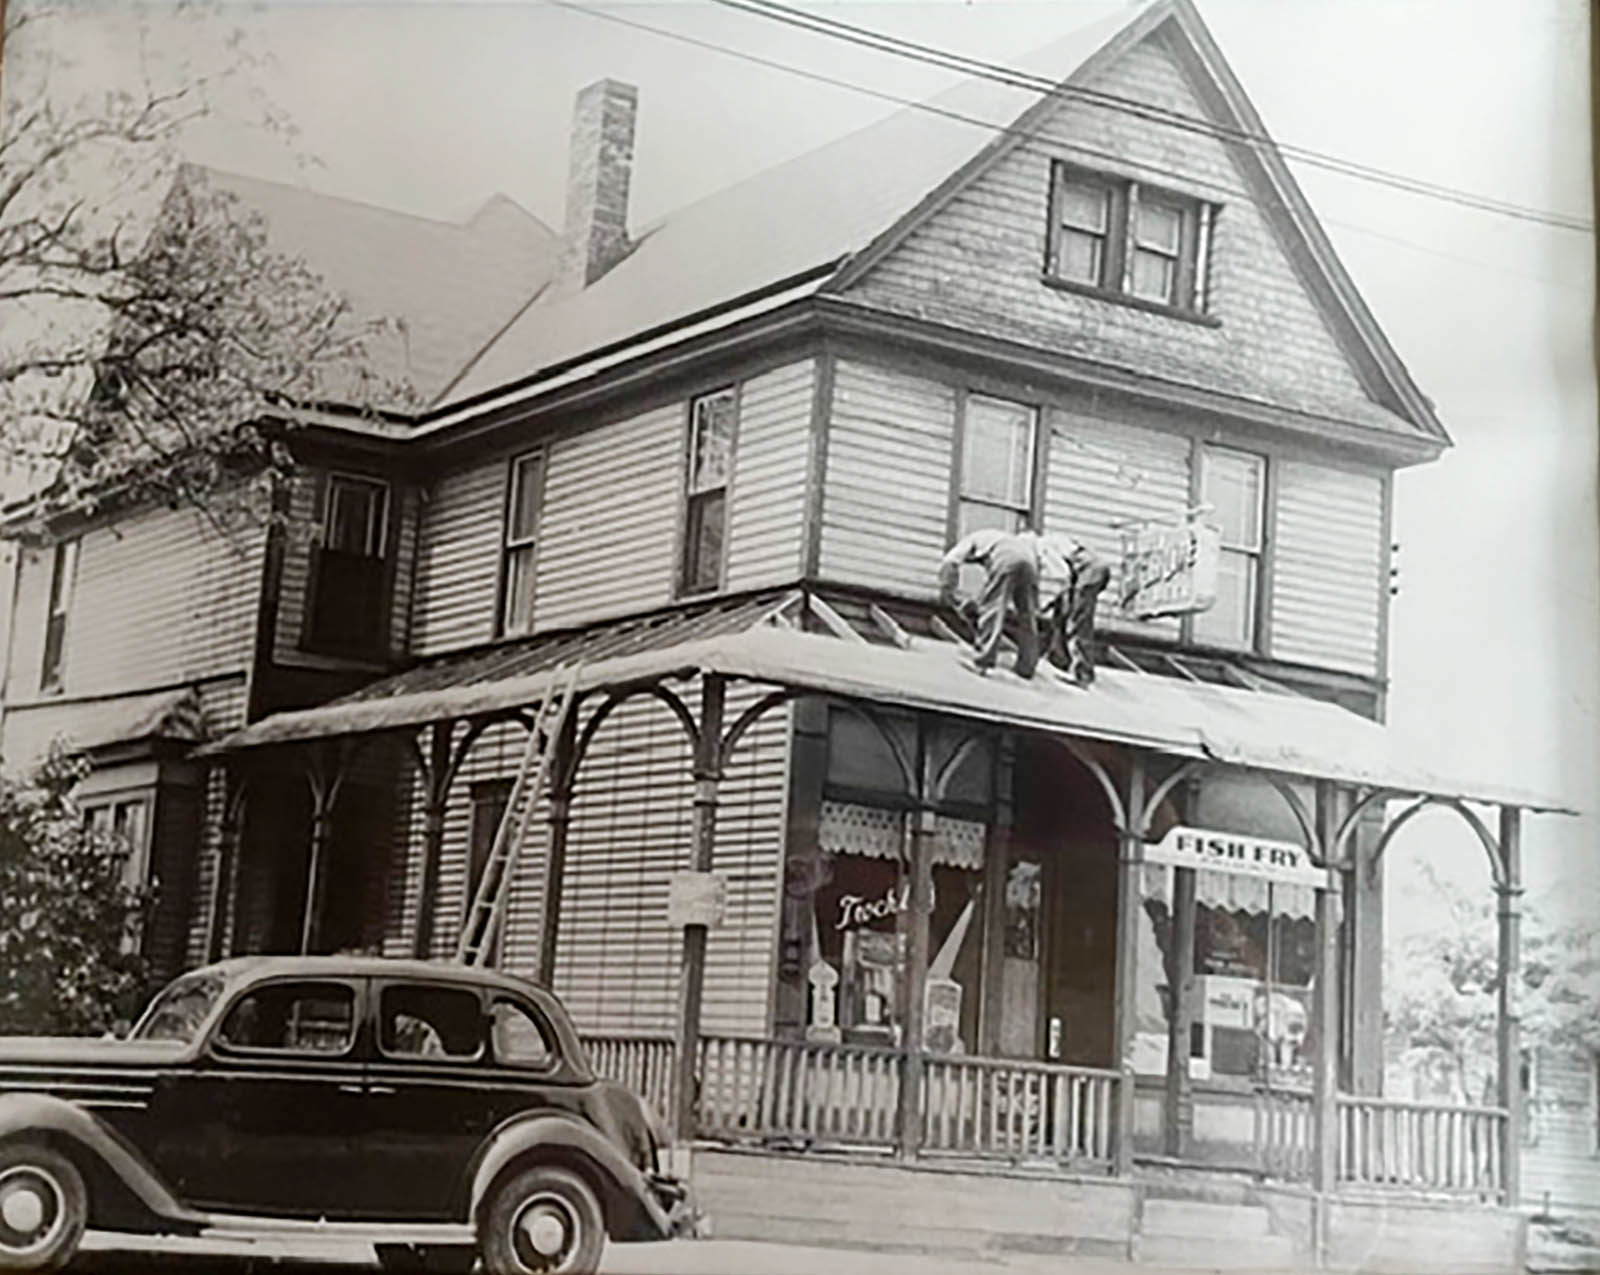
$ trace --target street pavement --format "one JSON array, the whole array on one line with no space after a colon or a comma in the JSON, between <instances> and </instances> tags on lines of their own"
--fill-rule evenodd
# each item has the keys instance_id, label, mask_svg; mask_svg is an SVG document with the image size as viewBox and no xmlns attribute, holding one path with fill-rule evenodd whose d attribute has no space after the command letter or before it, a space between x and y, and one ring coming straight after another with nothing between
<instances>
[{"instance_id":1,"label":"street pavement","mask_svg":"<svg viewBox=\"0 0 1600 1275\"><path fill-rule=\"evenodd\" d=\"M601 1275L901 1275L902 1271L923 1275L1180 1275L1171 1270L1101 1258L1073 1256L898 1253L730 1240L679 1240L660 1244L608 1244ZM338 1270L376 1270L378 1265L368 1245L301 1241L251 1244L173 1239L148 1240L91 1233L71 1269L99 1275L127 1275L150 1270L197 1275L329 1275ZM1192 1268L1181 1275L1197 1275Z\"/></svg>"}]
</instances>

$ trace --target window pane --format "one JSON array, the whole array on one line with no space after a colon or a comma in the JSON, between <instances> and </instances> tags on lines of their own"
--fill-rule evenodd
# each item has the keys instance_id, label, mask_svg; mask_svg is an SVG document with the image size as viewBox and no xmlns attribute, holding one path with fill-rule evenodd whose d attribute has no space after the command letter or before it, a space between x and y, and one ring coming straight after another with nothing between
<instances>
[{"instance_id":1,"label":"window pane","mask_svg":"<svg viewBox=\"0 0 1600 1275\"><path fill-rule=\"evenodd\" d=\"M469 832L469 855L467 880L463 907L470 907L504 815L510 794L511 782L504 780L493 780L473 785L471 795L472 805Z\"/></svg>"},{"instance_id":2,"label":"window pane","mask_svg":"<svg viewBox=\"0 0 1600 1275\"><path fill-rule=\"evenodd\" d=\"M226 1043L239 1047L317 1053L343 1052L353 1039L354 997L352 989L338 984L275 984L249 994L229 1012L219 1036Z\"/></svg>"},{"instance_id":3,"label":"window pane","mask_svg":"<svg viewBox=\"0 0 1600 1275\"><path fill-rule=\"evenodd\" d=\"M1176 274L1174 261L1158 254L1138 249L1133 256L1131 289L1133 294L1149 300L1170 304L1174 302L1173 289Z\"/></svg>"},{"instance_id":4,"label":"window pane","mask_svg":"<svg viewBox=\"0 0 1600 1275\"><path fill-rule=\"evenodd\" d=\"M534 595L534 545L526 544L507 550L507 571L503 628L506 633L522 633L531 630L533 623Z\"/></svg>"},{"instance_id":5,"label":"window pane","mask_svg":"<svg viewBox=\"0 0 1600 1275\"><path fill-rule=\"evenodd\" d=\"M719 490L690 497L686 530L686 559L684 577L685 589L690 592L712 591L720 586L725 517L725 498L723 492Z\"/></svg>"},{"instance_id":6,"label":"window pane","mask_svg":"<svg viewBox=\"0 0 1600 1275\"><path fill-rule=\"evenodd\" d=\"M1104 240L1098 237L1074 230L1063 229L1060 235L1056 271L1059 278L1094 286L1103 285Z\"/></svg>"},{"instance_id":7,"label":"window pane","mask_svg":"<svg viewBox=\"0 0 1600 1275\"><path fill-rule=\"evenodd\" d=\"M1213 450L1204 453L1202 501L1213 506L1211 517L1222 529L1222 542L1225 547L1255 550L1261 548L1263 477L1264 462L1260 456Z\"/></svg>"},{"instance_id":8,"label":"window pane","mask_svg":"<svg viewBox=\"0 0 1600 1275\"><path fill-rule=\"evenodd\" d=\"M387 1055L463 1059L476 1058L482 1047L482 1012L479 996L467 990L416 985L385 986L380 997L380 1047Z\"/></svg>"},{"instance_id":9,"label":"window pane","mask_svg":"<svg viewBox=\"0 0 1600 1275\"><path fill-rule=\"evenodd\" d=\"M1183 216L1180 210L1157 203L1142 202L1138 209L1136 233L1137 241L1140 245L1164 249L1170 255L1176 256L1180 250Z\"/></svg>"},{"instance_id":10,"label":"window pane","mask_svg":"<svg viewBox=\"0 0 1600 1275\"><path fill-rule=\"evenodd\" d=\"M548 1066L553 1060L554 1053L541 1026L527 1010L513 1002L502 1001L495 1004L492 1014L492 1035L494 1052L496 1061L513 1065L540 1068Z\"/></svg>"},{"instance_id":11,"label":"window pane","mask_svg":"<svg viewBox=\"0 0 1600 1275\"><path fill-rule=\"evenodd\" d=\"M355 555L378 556L382 553L380 545L383 489L375 484L335 478L330 481L326 548Z\"/></svg>"},{"instance_id":12,"label":"window pane","mask_svg":"<svg viewBox=\"0 0 1600 1275\"><path fill-rule=\"evenodd\" d=\"M537 525L539 477L542 456L536 453L516 459L512 469L512 492L508 532L508 540L515 541L530 539L535 535Z\"/></svg>"},{"instance_id":13,"label":"window pane","mask_svg":"<svg viewBox=\"0 0 1600 1275\"><path fill-rule=\"evenodd\" d=\"M735 399L732 390L697 399L694 404L694 437L689 490L696 493L725 486L730 471L735 411Z\"/></svg>"},{"instance_id":14,"label":"window pane","mask_svg":"<svg viewBox=\"0 0 1600 1275\"><path fill-rule=\"evenodd\" d=\"M1224 549L1219 558L1216 601L1212 607L1194 616L1194 637L1197 642L1208 645L1250 648L1253 644L1257 561L1250 554Z\"/></svg>"},{"instance_id":15,"label":"window pane","mask_svg":"<svg viewBox=\"0 0 1600 1275\"><path fill-rule=\"evenodd\" d=\"M1063 227L1103 232L1107 229L1109 214L1110 191L1092 186L1068 183L1062 186L1060 206L1060 220Z\"/></svg>"},{"instance_id":16,"label":"window pane","mask_svg":"<svg viewBox=\"0 0 1600 1275\"><path fill-rule=\"evenodd\" d=\"M989 500L1025 509L1030 507L1034 412L1024 405L972 397L967 404L963 453L962 496Z\"/></svg>"}]
</instances>

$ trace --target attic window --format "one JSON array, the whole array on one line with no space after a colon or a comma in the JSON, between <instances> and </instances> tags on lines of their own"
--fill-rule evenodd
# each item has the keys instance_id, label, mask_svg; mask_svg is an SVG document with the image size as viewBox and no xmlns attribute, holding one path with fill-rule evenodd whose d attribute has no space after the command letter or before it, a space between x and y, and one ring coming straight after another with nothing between
<instances>
[{"instance_id":1,"label":"attic window","mask_svg":"<svg viewBox=\"0 0 1600 1275\"><path fill-rule=\"evenodd\" d=\"M1052 285L1114 299L1137 306L1193 318L1205 315L1208 256L1215 207L1185 196L1058 163L1054 164L1045 281Z\"/></svg>"}]
</instances>

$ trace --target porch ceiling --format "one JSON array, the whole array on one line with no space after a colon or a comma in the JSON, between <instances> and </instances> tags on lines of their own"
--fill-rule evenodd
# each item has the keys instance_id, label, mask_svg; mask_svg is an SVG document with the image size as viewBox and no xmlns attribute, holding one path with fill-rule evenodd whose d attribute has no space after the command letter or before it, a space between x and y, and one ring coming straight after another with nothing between
<instances>
[{"instance_id":1,"label":"porch ceiling","mask_svg":"<svg viewBox=\"0 0 1600 1275\"><path fill-rule=\"evenodd\" d=\"M437 721L512 712L537 702L549 691L556 668L581 659L580 691L607 691L710 672L759 684L961 716L1027 729L1137 746L1174 756L1418 795L1509 805L1545 812L1575 813L1558 799L1501 785L1442 775L1402 758L1387 727L1323 700L1104 667L1091 688L1078 688L1046 663L1030 682L1001 669L981 678L962 663L964 648L935 627L921 634L872 604L795 590L753 594L511 643L425 663L320 707L274 714L200 750L212 755L335 737L412 729Z\"/></svg>"}]
</instances>

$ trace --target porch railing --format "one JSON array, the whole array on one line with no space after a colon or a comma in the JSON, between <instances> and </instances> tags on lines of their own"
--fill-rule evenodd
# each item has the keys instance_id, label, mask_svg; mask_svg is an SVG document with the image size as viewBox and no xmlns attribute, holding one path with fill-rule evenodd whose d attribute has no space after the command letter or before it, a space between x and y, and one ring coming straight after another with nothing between
<instances>
[{"instance_id":1,"label":"porch railing","mask_svg":"<svg viewBox=\"0 0 1600 1275\"><path fill-rule=\"evenodd\" d=\"M1337 1100L1339 1139L1339 1175L1341 1183L1361 1186L1406 1188L1430 1192L1499 1196L1506 1186L1503 1152L1507 1113L1501 1108L1445 1105L1342 1095Z\"/></svg>"},{"instance_id":2,"label":"porch railing","mask_svg":"<svg viewBox=\"0 0 1600 1275\"><path fill-rule=\"evenodd\" d=\"M893 1049L756 1038L707 1036L700 1043L698 1122L701 1135L736 1139L787 1140L815 1144L891 1147L895 1142L903 1057Z\"/></svg>"},{"instance_id":3,"label":"porch railing","mask_svg":"<svg viewBox=\"0 0 1600 1275\"><path fill-rule=\"evenodd\" d=\"M1121 1078L1113 1071L971 1057L930 1057L924 1077L922 1146L927 1152L1013 1160L1042 1160L1109 1166L1112 1156L1116 1090Z\"/></svg>"},{"instance_id":4,"label":"porch railing","mask_svg":"<svg viewBox=\"0 0 1600 1275\"><path fill-rule=\"evenodd\" d=\"M583 1032L581 1037L594 1071L598 1076L621 1083L646 1099L655 1111L665 1119L670 1119L673 1109L673 1084L676 1048L674 1038L669 1034Z\"/></svg>"},{"instance_id":5,"label":"porch railing","mask_svg":"<svg viewBox=\"0 0 1600 1275\"><path fill-rule=\"evenodd\" d=\"M1299 1090L1258 1090L1255 1099L1253 1140L1257 1153L1261 1172L1267 1177L1289 1182L1306 1180L1311 1177L1315 1134L1315 1110L1311 1093Z\"/></svg>"}]
</instances>

